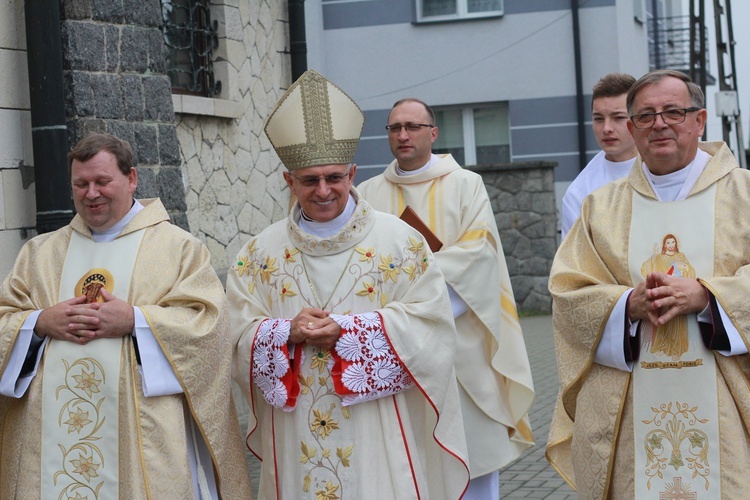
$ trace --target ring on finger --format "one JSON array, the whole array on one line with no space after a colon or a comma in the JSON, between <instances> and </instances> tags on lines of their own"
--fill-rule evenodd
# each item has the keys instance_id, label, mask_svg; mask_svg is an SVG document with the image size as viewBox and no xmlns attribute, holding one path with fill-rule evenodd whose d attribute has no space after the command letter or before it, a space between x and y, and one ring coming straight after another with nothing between
<instances>
[{"instance_id":1,"label":"ring on finger","mask_svg":"<svg viewBox=\"0 0 750 500\"><path fill-rule=\"evenodd\" d=\"M310 320L307 324L307 328L312 328L313 326L313 322L311 321Z\"/></svg>"}]
</instances>

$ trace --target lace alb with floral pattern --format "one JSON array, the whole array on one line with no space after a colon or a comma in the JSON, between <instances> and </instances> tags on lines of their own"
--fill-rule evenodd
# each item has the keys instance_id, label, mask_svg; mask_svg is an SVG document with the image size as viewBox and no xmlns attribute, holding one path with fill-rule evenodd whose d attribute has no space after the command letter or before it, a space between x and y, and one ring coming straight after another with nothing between
<instances>
[{"instance_id":1,"label":"lace alb with floral pattern","mask_svg":"<svg viewBox=\"0 0 750 500\"><path fill-rule=\"evenodd\" d=\"M341 334L331 355L333 362L331 374L336 392L342 399L342 405L348 406L361 402L373 400L405 391L415 384L395 354L385 335L382 317L376 311L353 315L333 315L329 316L341 326ZM300 391L298 367L304 364L303 349L295 349L295 355L301 357L291 363L289 349L287 344L290 332L290 319L267 319L261 323L254 341L252 361L252 375L254 383L260 390L268 403L285 411L293 411Z\"/></svg>"}]
</instances>

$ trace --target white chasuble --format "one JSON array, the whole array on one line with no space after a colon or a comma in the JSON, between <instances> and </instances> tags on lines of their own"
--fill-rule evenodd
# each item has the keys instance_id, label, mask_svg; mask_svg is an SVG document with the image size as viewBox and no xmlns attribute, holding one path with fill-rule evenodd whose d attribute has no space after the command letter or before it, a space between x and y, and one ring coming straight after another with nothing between
<instances>
[{"instance_id":1,"label":"white chasuble","mask_svg":"<svg viewBox=\"0 0 750 500\"><path fill-rule=\"evenodd\" d=\"M118 498L119 430L119 380L123 338L93 340L84 346L65 341L50 340L45 356L44 364L42 446L41 462L43 474L41 489L41 498L53 500L77 496L92 498ZM127 301L134 264L145 229L140 230L106 243L97 243L73 231L63 269L59 294L60 301L87 294L87 303L102 301L98 291L102 288Z\"/></svg>"},{"instance_id":2,"label":"white chasuble","mask_svg":"<svg viewBox=\"0 0 750 500\"><path fill-rule=\"evenodd\" d=\"M453 363L455 336L445 282L421 234L393 216L375 211L352 189L358 207L342 230L323 240L303 231L297 223L300 210L296 204L289 219L273 224L242 248L226 279L236 345L235 376L253 410L248 423L248 448L262 460L258 497L273 499L321 498L346 500L381 498L449 500L459 498L468 484L465 444ZM305 308L325 309L341 328L339 339L330 351L305 343L288 345L293 319Z\"/></svg>"},{"instance_id":3,"label":"white chasuble","mask_svg":"<svg viewBox=\"0 0 750 500\"><path fill-rule=\"evenodd\" d=\"M679 315L667 324L654 329L647 321L641 322L641 344L640 357L633 370L633 386L635 453L635 498L684 499L721 498L718 399L715 356L703 344L695 314ZM713 276L716 189L715 185L681 202L658 202L634 192L629 242L629 268L633 283L639 283L651 272L664 272L670 275L691 278L709 278Z\"/></svg>"}]
</instances>

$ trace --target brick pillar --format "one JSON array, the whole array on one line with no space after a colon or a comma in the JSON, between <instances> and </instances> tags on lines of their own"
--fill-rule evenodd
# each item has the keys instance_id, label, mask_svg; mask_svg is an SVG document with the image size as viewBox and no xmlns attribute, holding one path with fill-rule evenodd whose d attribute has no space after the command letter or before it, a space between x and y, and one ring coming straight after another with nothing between
<instances>
[{"instance_id":1,"label":"brick pillar","mask_svg":"<svg viewBox=\"0 0 750 500\"><path fill-rule=\"evenodd\" d=\"M161 4L159 0L62 0L61 5L64 79L68 135L71 146L90 131L109 132L129 142L133 148L139 177L136 198L160 197L176 225L188 230L185 192L180 167L180 159L170 81L166 72L165 46L161 30Z\"/></svg>"}]
</instances>

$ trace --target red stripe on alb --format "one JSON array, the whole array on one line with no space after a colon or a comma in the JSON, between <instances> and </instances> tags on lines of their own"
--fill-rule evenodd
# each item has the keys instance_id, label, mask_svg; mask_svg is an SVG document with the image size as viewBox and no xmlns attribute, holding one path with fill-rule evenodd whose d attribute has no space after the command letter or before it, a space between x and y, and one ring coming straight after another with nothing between
<instances>
[{"instance_id":1,"label":"red stripe on alb","mask_svg":"<svg viewBox=\"0 0 750 500\"><path fill-rule=\"evenodd\" d=\"M403 424L395 395L391 397L392 399L396 413L402 437L402 441L404 444L405 451L409 462L410 468L411 473L415 488L415 490L418 499L421 498L419 487L416 477L412 460L411 453L408 446L408 443L404 429ZM382 323L382 317L381 319L381 325Z\"/></svg>"},{"instance_id":2,"label":"red stripe on alb","mask_svg":"<svg viewBox=\"0 0 750 500\"><path fill-rule=\"evenodd\" d=\"M271 406L271 418L272 434L273 452L274 474L274 479L276 494L276 498L279 499L281 498L279 490L279 482L277 458L276 440L275 433L275 417L276 409Z\"/></svg>"},{"instance_id":3,"label":"red stripe on alb","mask_svg":"<svg viewBox=\"0 0 750 500\"><path fill-rule=\"evenodd\" d=\"M468 478L470 477L468 465L464 460L451 450L446 447L435 435L435 430L440 419L440 414L438 411L436 406L414 376L400 357L397 350L394 347L387 332L382 315L377 311L375 311L378 315L380 319L381 328L392 351L410 377L429 403L436 415L436 423L432 433L433 438L438 445L450 455L457 459L464 466ZM468 479L461 496L462 497L466 493L469 484Z\"/></svg>"}]
</instances>

